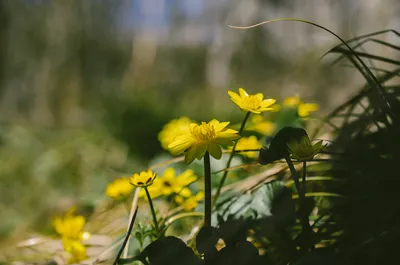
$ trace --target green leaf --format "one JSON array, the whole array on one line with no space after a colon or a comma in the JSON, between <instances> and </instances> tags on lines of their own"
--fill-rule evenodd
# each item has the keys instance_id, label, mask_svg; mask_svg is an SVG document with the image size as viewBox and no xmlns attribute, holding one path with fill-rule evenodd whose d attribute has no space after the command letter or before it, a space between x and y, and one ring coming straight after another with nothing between
<instances>
[{"instance_id":1,"label":"green leaf","mask_svg":"<svg viewBox=\"0 0 400 265\"><path fill-rule=\"evenodd\" d=\"M261 219L267 217L273 217L273 219L282 224L287 224L294 221L295 211L294 203L292 199L290 190L280 181L276 180L265 184L258 189L253 195L247 194L242 195L227 202L218 210L217 214L221 215L224 219L228 219L228 217L232 217L235 219L246 218Z\"/></svg>"},{"instance_id":2,"label":"green leaf","mask_svg":"<svg viewBox=\"0 0 400 265\"><path fill-rule=\"evenodd\" d=\"M201 260L195 255L192 249L187 246L182 240L176 237L169 236L167 237L162 237L153 242L145 248L138 258L142 261L148 260L148 263L152 265L167 265L171 264L182 265L194 265L201 264Z\"/></svg>"},{"instance_id":3,"label":"green leaf","mask_svg":"<svg viewBox=\"0 0 400 265\"><path fill-rule=\"evenodd\" d=\"M290 155L287 149L287 143L294 141L300 141L304 137L308 137L307 133L303 128L289 127L290 126L280 129L271 141L269 148L264 148L260 151L258 160L261 164L265 165L286 157Z\"/></svg>"}]
</instances>

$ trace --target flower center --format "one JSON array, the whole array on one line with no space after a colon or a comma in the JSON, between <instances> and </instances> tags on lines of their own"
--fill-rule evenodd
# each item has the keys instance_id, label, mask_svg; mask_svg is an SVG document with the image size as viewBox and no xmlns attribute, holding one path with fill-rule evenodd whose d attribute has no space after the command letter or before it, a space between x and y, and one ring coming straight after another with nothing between
<instances>
[{"instance_id":1,"label":"flower center","mask_svg":"<svg viewBox=\"0 0 400 265\"><path fill-rule=\"evenodd\" d=\"M172 186L170 182L169 181L165 181L163 182L164 186L169 187L171 187Z\"/></svg>"},{"instance_id":2,"label":"flower center","mask_svg":"<svg viewBox=\"0 0 400 265\"><path fill-rule=\"evenodd\" d=\"M247 97L243 98L243 102L248 108L255 109L259 108L262 101L257 97L254 95L250 95Z\"/></svg>"},{"instance_id":3,"label":"flower center","mask_svg":"<svg viewBox=\"0 0 400 265\"><path fill-rule=\"evenodd\" d=\"M213 125L202 122L202 124L193 128L192 132L191 132L194 137L198 140L203 141L211 140L215 138L216 137L216 133Z\"/></svg>"}]
</instances>

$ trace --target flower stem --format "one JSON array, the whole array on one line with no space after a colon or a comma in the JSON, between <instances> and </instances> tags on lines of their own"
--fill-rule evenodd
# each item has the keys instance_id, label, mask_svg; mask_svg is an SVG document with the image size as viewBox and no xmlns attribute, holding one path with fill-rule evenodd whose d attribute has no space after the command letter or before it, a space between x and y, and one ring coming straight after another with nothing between
<instances>
[{"instance_id":1,"label":"flower stem","mask_svg":"<svg viewBox=\"0 0 400 265\"><path fill-rule=\"evenodd\" d=\"M214 196L213 200L213 204L214 206L221 192L221 190L227 177L229 171L225 171L222 177L215 195ZM238 140L237 139L233 147L228 160L226 164L225 168L229 168L234 155L235 155L236 151L235 149L238 142ZM247 121L250 116L251 112L247 112L241 124L241 126L238 132L238 133L241 137L241 135L245 127L245 125Z\"/></svg>"},{"instance_id":2,"label":"flower stem","mask_svg":"<svg viewBox=\"0 0 400 265\"><path fill-rule=\"evenodd\" d=\"M305 201L306 193L306 184L307 166L307 161L303 161L303 165L302 180L302 195ZM313 243L312 242L312 238L313 232L309 222L309 217L307 213L305 211L304 216L305 220L306 218L307 224L307 228L306 233L310 240L310 248L313 249L315 248Z\"/></svg>"},{"instance_id":3,"label":"flower stem","mask_svg":"<svg viewBox=\"0 0 400 265\"><path fill-rule=\"evenodd\" d=\"M310 236L312 231L310 226L309 221L308 215L305 208L305 192L304 188L305 180L305 173L304 175L305 170L303 166L303 189L300 182L300 179L295 168L294 167L293 163L290 158L291 157L286 157L285 159L288 165L292 175L292 177L295 183L295 185L299 195L300 207L299 211L300 213L300 219L302 227L302 229L305 235ZM303 246L306 250L308 248L307 243ZM304 167L304 163L303 161L303 165Z\"/></svg>"},{"instance_id":4,"label":"flower stem","mask_svg":"<svg viewBox=\"0 0 400 265\"><path fill-rule=\"evenodd\" d=\"M147 187L144 187L149 203L152 215L155 228L158 234L159 230L159 228L157 219L156 215L152 201L150 194L148 191Z\"/></svg>"},{"instance_id":5,"label":"flower stem","mask_svg":"<svg viewBox=\"0 0 400 265\"><path fill-rule=\"evenodd\" d=\"M134 214L137 207L138 197L140 189L141 188L136 188L134 194L132 201L132 203L130 209L130 215L129 213L130 220L132 219ZM129 249L129 240L128 240L122 256L123 258L127 258ZM128 225L128 228L127 233L129 233L130 235L129 227Z\"/></svg>"},{"instance_id":6,"label":"flower stem","mask_svg":"<svg viewBox=\"0 0 400 265\"><path fill-rule=\"evenodd\" d=\"M129 224L128 230L121 247L117 254L117 255L113 263L113 265L117 265L119 261L123 251L126 246L133 228L133 225L135 221L137 215L138 207L137 205L136 208L132 217Z\"/></svg>"},{"instance_id":7,"label":"flower stem","mask_svg":"<svg viewBox=\"0 0 400 265\"><path fill-rule=\"evenodd\" d=\"M204 187L205 193L205 198L204 217L204 226L207 227L211 227L211 200L212 196L211 191L211 180L210 157L208 152L206 152L204 156L204 171L205 183L204 181L205 189Z\"/></svg>"},{"instance_id":8,"label":"flower stem","mask_svg":"<svg viewBox=\"0 0 400 265\"><path fill-rule=\"evenodd\" d=\"M306 189L305 191L306 178L307 170L306 168L307 164L306 166L306 161L303 161L303 165L302 180L302 189L303 195L305 198Z\"/></svg>"}]
</instances>

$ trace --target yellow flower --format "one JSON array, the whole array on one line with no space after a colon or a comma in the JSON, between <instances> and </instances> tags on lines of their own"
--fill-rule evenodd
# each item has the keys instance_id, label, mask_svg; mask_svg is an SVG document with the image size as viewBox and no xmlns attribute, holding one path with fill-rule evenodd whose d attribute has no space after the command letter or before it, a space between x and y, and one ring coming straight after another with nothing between
<instances>
[{"instance_id":1,"label":"yellow flower","mask_svg":"<svg viewBox=\"0 0 400 265\"><path fill-rule=\"evenodd\" d=\"M254 95L248 95L246 91L242 88L239 88L239 94L236 93L232 91L228 91L229 96L230 96L232 101L237 105L244 111L248 112L249 111L256 114L260 114L261 112L272 111L275 109L271 107L276 101L275 99L264 99L264 95L262 93L258 93Z\"/></svg>"},{"instance_id":2,"label":"yellow flower","mask_svg":"<svg viewBox=\"0 0 400 265\"><path fill-rule=\"evenodd\" d=\"M179 195L175 197L175 201L181 206L182 206L185 211L190 211L196 208L201 200L203 200L204 196L204 192L201 191L197 193L197 194L193 196L189 188L184 188Z\"/></svg>"},{"instance_id":3,"label":"yellow flower","mask_svg":"<svg viewBox=\"0 0 400 265\"><path fill-rule=\"evenodd\" d=\"M251 137L243 137L238 140L235 150L238 151L242 150L255 149L260 149L262 148L262 144L258 141L257 137L253 136L249 136ZM240 153L241 155L246 156L250 158L258 158L258 152L254 151L255 152L244 152ZM233 149L231 148L230 148L231 150Z\"/></svg>"},{"instance_id":4,"label":"yellow flower","mask_svg":"<svg viewBox=\"0 0 400 265\"><path fill-rule=\"evenodd\" d=\"M71 263L78 263L78 262L86 259L87 257L87 253L86 248L82 242L78 240L72 240L67 238L63 238L62 240L63 246L65 251L71 255L71 256L68 262Z\"/></svg>"},{"instance_id":5,"label":"yellow flower","mask_svg":"<svg viewBox=\"0 0 400 265\"><path fill-rule=\"evenodd\" d=\"M85 223L85 218L82 216L74 216L75 208L71 208L64 217L56 217L53 222L56 231L62 238L62 243L65 251L69 253L71 256L69 263L75 263L79 261L83 260L87 258L86 251L86 247L82 244L81 240L88 238L89 234L83 230Z\"/></svg>"},{"instance_id":6,"label":"yellow flower","mask_svg":"<svg viewBox=\"0 0 400 265\"><path fill-rule=\"evenodd\" d=\"M126 197L132 192L133 188L133 187L130 183L129 179L125 177L120 178L116 179L115 180L107 185L106 191L106 195L111 198L116 199L122 199Z\"/></svg>"},{"instance_id":7,"label":"yellow flower","mask_svg":"<svg viewBox=\"0 0 400 265\"><path fill-rule=\"evenodd\" d=\"M130 184L131 184L137 187L146 187L152 185L154 180L156 177L156 173L154 173L150 170L146 171L143 171L139 173L141 174L136 173L130 177Z\"/></svg>"},{"instance_id":8,"label":"yellow flower","mask_svg":"<svg viewBox=\"0 0 400 265\"><path fill-rule=\"evenodd\" d=\"M303 103L298 106L298 115L301 117L308 117L310 114L310 112L314 112L318 110L319 108L319 106L317 104L313 103Z\"/></svg>"},{"instance_id":9,"label":"yellow flower","mask_svg":"<svg viewBox=\"0 0 400 265\"><path fill-rule=\"evenodd\" d=\"M149 192L152 198L155 198L162 195L167 196L173 193L178 193L185 187L195 181L197 177L192 170L186 170L181 174L177 176L174 168L168 168L164 171L162 176L155 179L152 186L149 188ZM138 197L146 197L145 190L141 190Z\"/></svg>"},{"instance_id":10,"label":"yellow flower","mask_svg":"<svg viewBox=\"0 0 400 265\"><path fill-rule=\"evenodd\" d=\"M298 96L294 96L296 97L289 97L284 100L283 105L287 107L291 107L293 108L297 107L297 112L299 116L300 117L304 118L309 116L311 112L314 112L318 110L319 108L319 106L317 104L313 103L306 103L302 102Z\"/></svg>"},{"instance_id":11,"label":"yellow flower","mask_svg":"<svg viewBox=\"0 0 400 265\"><path fill-rule=\"evenodd\" d=\"M229 122L220 122L214 119L208 123L203 122L199 125L195 123L191 123L189 127L190 131L189 133L176 137L172 143L168 146L170 149L173 155L177 155L185 153L185 163L189 164L196 158L200 160L207 151L216 159L220 159L222 155L220 144L232 145L234 140L238 139L240 137L237 132L237 131L225 128L229 125Z\"/></svg>"},{"instance_id":12,"label":"yellow flower","mask_svg":"<svg viewBox=\"0 0 400 265\"><path fill-rule=\"evenodd\" d=\"M152 185L147 187L147 189L152 199L154 199L163 195L162 190L162 186L158 183L156 182L157 178L156 178ZM146 193L144 189L140 189L139 193L139 197L141 198L145 198L143 199L148 200Z\"/></svg>"},{"instance_id":13,"label":"yellow flower","mask_svg":"<svg viewBox=\"0 0 400 265\"><path fill-rule=\"evenodd\" d=\"M283 105L287 107L297 107L301 102L299 97L297 96L293 96L295 97L290 97L286 98L283 102Z\"/></svg>"},{"instance_id":14,"label":"yellow flower","mask_svg":"<svg viewBox=\"0 0 400 265\"><path fill-rule=\"evenodd\" d=\"M322 150L325 146L322 145L322 140L317 142L316 144L312 145L310 139L307 137L303 137L299 140L301 141L295 140L291 141L287 143L287 148L288 152L292 155L292 158L299 160L312 160L314 156Z\"/></svg>"},{"instance_id":15,"label":"yellow flower","mask_svg":"<svg viewBox=\"0 0 400 265\"><path fill-rule=\"evenodd\" d=\"M190 131L189 126L189 124L193 122L187 117L180 117L180 118L172 120L165 125L158 135L158 138L160 142L162 147L167 150L168 150L168 145L173 142L174 138L180 135L186 134Z\"/></svg>"},{"instance_id":16,"label":"yellow flower","mask_svg":"<svg viewBox=\"0 0 400 265\"><path fill-rule=\"evenodd\" d=\"M267 136L272 135L276 128L276 125L272 122L264 120L262 116L260 115L253 115L251 118L251 125L246 129L248 130L257 132L265 136Z\"/></svg>"},{"instance_id":17,"label":"yellow flower","mask_svg":"<svg viewBox=\"0 0 400 265\"><path fill-rule=\"evenodd\" d=\"M74 240L81 240L84 233L83 229L85 224L85 218L82 216L77 216L73 215L74 209L73 207L64 217L56 217L53 222L53 226L55 227L56 232L64 238L68 238Z\"/></svg>"}]
</instances>

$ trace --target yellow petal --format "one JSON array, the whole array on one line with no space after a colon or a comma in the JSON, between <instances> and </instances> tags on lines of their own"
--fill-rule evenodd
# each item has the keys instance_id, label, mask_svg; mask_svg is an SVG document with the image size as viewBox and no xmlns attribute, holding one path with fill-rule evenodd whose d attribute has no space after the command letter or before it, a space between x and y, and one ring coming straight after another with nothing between
<instances>
[{"instance_id":1,"label":"yellow petal","mask_svg":"<svg viewBox=\"0 0 400 265\"><path fill-rule=\"evenodd\" d=\"M182 204L184 202L184 198L181 196L175 196L175 202L179 204Z\"/></svg>"},{"instance_id":2,"label":"yellow petal","mask_svg":"<svg viewBox=\"0 0 400 265\"><path fill-rule=\"evenodd\" d=\"M239 88L239 93L241 98L248 97L248 93L242 88Z\"/></svg>"},{"instance_id":3,"label":"yellow petal","mask_svg":"<svg viewBox=\"0 0 400 265\"><path fill-rule=\"evenodd\" d=\"M298 108L298 115L301 117L305 117L310 115L310 112L314 112L318 110L319 108L317 104L311 103L306 103L304 104L300 104Z\"/></svg>"},{"instance_id":4,"label":"yellow petal","mask_svg":"<svg viewBox=\"0 0 400 265\"><path fill-rule=\"evenodd\" d=\"M266 99L261 102L261 106L262 108L266 108L274 104L276 101L275 99Z\"/></svg>"},{"instance_id":5,"label":"yellow petal","mask_svg":"<svg viewBox=\"0 0 400 265\"><path fill-rule=\"evenodd\" d=\"M244 109L244 107L242 103L242 99L238 99L232 98L230 99L238 106L242 109Z\"/></svg>"},{"instance_id":6,"label":"yellow petal","mask_svg":"<svg viewBox=\"0 0 400 265\"><path fill-rule=\"evenodd\" d=\"M256 114L260 114L262 112L257 110L247 108L246 110Z\"/></svg>"},{"instance_id":7,"label":"yellow petal","mask_svg":"<svg viewBox=\"0 0 400 265\"><path fill-rule=\"evenodd\" d=\"M191 133L199 127L199 125L195 123L191 123L190 125L189 123L189 128Z\"/></svg>"},{"instance_id":8,"label":"yellow petal","mask_svg":"<svg viewBox=\"0 0 400 265\"><path fill-rule=\"evenodd\" d=\"M184 197L187 198L193 195L192 194L192 193L190 189L186 187L184 188L183 188L179 194L179 195Z\"/></svg>"},{"instance_id":9,"label":"yellow petal","mask_svg":"<svg viewBox=\"0 0 400 265\"><path fill-rule=\"evenodd\" d=\"M236 93L232 91L228 91L228 95L231 97L232 101L233 99L241 101L239 100L241 100L240 96Z\"/></svg>"},{"instance_id":10,"label":"yellow petal","mask_svg":"<svg viewBox=\"0 0 400 265\"><path fill-rule=\"evenodd\" d=\"M207 124L213 125L215 129L215 125L216 127L220 122L218 120L214 119L212 120Z\"/></svg>"},{"instance_id":11,"label":"yellow petal","mask_svg":"<svg viewBox=\"0 0 400 265\"><path fill-rule=\"evenodd\" d=\"M175 169L171 167L170 167L165 170L164 171L162 177L163 178L174 178L175 176Z\"/></svg>"},{"instance_id":12,"label":"yellow petal","mask_svg":"<svg viewBox=\"0 0 400 265\"><path fill-rule=\"evenodd\" d=\"M263 101L264 95L262 93L258 93L254 95L261 103Z\"/></svg>"},{"instance_id":13,"label":"yellow petal","mask_svg":"<svg viewBox=\"0 0 400 265\"><path fill-rule=\"evenodd\" d=\"M221 131L225 128L231 123L229 122L222 122L214 126L216 132L220 132Z\"/></svg>"},{"instance_id":14,"label":"yellow petal","mask_svg":"<svg viewBox=\"0 0 400 265\"><path fill-rule=\"evenodd\" d=\"M186 138L183 140L179 142L174 142L169 145L170 150L173 155L178 155L183 153L193 145L195 141L194 140L191 136L190 138Z\"/></svg>"},{"instance_id":15,"label":"yellow petal","mask_svg":"<svg viewBox=\"0 0 400 265\"><path fill-rule=\"evenodd\" d=\"M189 170L191 169L184 171L184 172L176 178L177 182L182 186L186 186L193 182L197 179L197 178L196 174L195 176L193 170Z\"/></svg>"},{"instance_id":16,"label":"yellow petal","mask_svg":"<svg viewBox=\"0 0 400 265\"><path fill-rule=\"evenodd\" d=\"M204 197L204 193L205 192L202 191L198 192L195 196L196 200L199 201L203 199Z\"/></svg>"}]
</instances>

